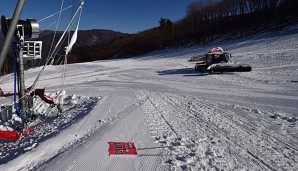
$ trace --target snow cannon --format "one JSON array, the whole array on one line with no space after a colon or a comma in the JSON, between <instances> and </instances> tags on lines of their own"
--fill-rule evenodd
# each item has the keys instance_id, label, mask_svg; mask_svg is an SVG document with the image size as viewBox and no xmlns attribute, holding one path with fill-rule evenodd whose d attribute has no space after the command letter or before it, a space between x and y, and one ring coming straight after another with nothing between
<instances>
[{"instance_id":1,"label":"snow cannon","mask_svg":"<svg viewBox=\"0 0 298 171\"><path fill-rule=\"evenodd\" d=\"M23 34L25 34L20 36L24 36L26 38L38 38L39 36L39 25L36 19L31 19L21 20L20 18L17 25L22 27L17 27L18 30L16 30L15 35L16 37L18 33L18 32ZM4 37L6 37L8 32L9 27L12 19L8 19L3 15L1 18L1 23L2 33ZM23 31L21 30L22 28L23 30Z\"/></svg>"}]
</instances>

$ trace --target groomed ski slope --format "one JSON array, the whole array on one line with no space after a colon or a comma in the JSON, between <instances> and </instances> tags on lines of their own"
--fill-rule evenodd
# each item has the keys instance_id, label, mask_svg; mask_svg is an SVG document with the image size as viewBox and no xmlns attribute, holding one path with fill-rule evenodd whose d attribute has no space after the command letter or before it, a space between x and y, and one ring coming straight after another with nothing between
<instances>
[{"instance_id":1,"label":"groomed ski slope","mask_svg":"<svg viewBox=\"0 0 298 171\"><path fill-rule=\"evenodd\" d=\"M298 27L294 26L279 32L262 34L248 39L243 39L188 48L171 49L155 52L136 58L124 59L67 65L67 70L65 84L66 95L63 113L56 117L57 111L39 102L37 110L51 114L38 130L18 142L10 143L1 143L1 151L0 170L110 170L114 171L165 170L298 170L298 35ZM253 71L248 73L233 73L206 75L193 70L194 65L186 61L192 56L205 53L213 47L220 47L233 54L235 62L251 64ZM138 149L139 156L108 156L108 145L109 141L134 141ZM60 71L62 66L49 66L40 83L40 87L47 86L46 90L51 93L60 89L61 80ZM25 72L26 85L30 85L40 69L33 69ZM3 89L10 89L12 85L12 76L4 76L1 81ZM5 102L10 99L1 98L0 102Z\"/></svg>"}]
</instances>

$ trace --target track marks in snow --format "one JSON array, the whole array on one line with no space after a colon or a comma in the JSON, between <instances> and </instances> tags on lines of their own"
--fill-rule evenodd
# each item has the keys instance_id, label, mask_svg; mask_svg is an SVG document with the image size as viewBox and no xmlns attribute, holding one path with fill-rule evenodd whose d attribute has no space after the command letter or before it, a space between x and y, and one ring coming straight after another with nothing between
<instances>
[{"instance_id":1,"label":"track marks in snow","mask_svg":"<svg viewBox=\"0 0 298 171\"><path fill-rule=\"evenodd\" d=\"M218 169L231 170L235 169L262 170L295 170L298 166L292 163L297 163L298 157L298 152L295 147L288 142L282 139L283 135L275 134L272 132L268 132L267 128L262 125L262 120L269 118L254 119L254 123L250 123L246 117L237 114L233 107L225 109L224 105L214 101L200 100L192 97L192 99L175 95L155 92L139 92L138 97L144 101L144 107L146 115L147 123L150 127L150 132L152 136L160 146L169 146L163 151L169 156L164 159L165 166L172 169L177 168L184 169L182 170L203 168L208 169ZM252 118L257 113L250 112L245 114Z\"/></svg>"},{"instance_id":2,"label":"track marks in snow","mask_svg":"<svg viewBox=\"0 0 298 171\"><path fill-rule=\"evenodd\" d=\"M151 135L155 138L157 143L161 146L165 146L163 154L167 155L164 159L164 167L171 169L184 169L182 170L203 168L208 169L227 169L229 168L228 164L221 155L222 152L214 148L214 144L218 143L220 140L211 136L213 131L205 127L206 123L202 122L198 122L189 116L184 116L186 113L181 110L174 104L170 101L165 100L163 96L158 95L155 93L148 93L141 92L145 101L148 97L151 100L144 104L146 112L147 124L151 126ZM172 128L171 128L167 125L172 125ZM170 124L166 124L165 120L169 123ZM164 119L160 116L163 115ZM138 97L142 99L142 96Z\"/></svg>"},{"instance_id":3,"label":"track marks in snow","mask_svg":"<svg viewBox=\"0 0 298 171\"><path fill-rule=\"evenodd\" d=\"M292 146L287 143L275 138L276 135L272 132L269 134L263 124L263 120L268 118L261 118L261 116L257 116L260 117L254 120L254 125L250 124L247 120L241 117L236 113L230 112L223 110L218 106L213 103L208 105L209 106L214 109L214 113L219 116L221 116L233 122L229 122L222 128L228 131L227 137L232 140L235 144L244 149L246 149L247 153L253 157L268 168L272 170L279 170L283 167L289 167L283 164L288 163L292 163L294 160L288 159L281 156L285 155L290 155L297 154L297 150L293 150ZM253 112L251 113L246 113L246 115L257 115ZM287 150L288 148L292 148L292 150ZM279 159L283 158L285 159L282 161ZM215 114L213 118L216 118ZM213 123L221 124L217 122Z\"/></svg>"}]
</instances>

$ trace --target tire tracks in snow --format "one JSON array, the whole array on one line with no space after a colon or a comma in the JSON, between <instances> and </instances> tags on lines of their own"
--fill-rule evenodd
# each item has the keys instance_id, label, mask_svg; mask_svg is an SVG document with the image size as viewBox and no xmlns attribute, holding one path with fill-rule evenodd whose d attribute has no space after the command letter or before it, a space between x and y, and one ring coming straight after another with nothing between
<instances>
[{"instance_id":1,"label":"tire tracks in snow","mask_svg":"<svg viewBox=\"0 0 298 171\"><path fill-rule=\"evenodd\" d=\"M154 116L156 120L160 114L172 131L178 138L189 137L196 143L196 147L202 146L200 141L195 141L195 139L200 139L200 134L205 136L211 145L207 149L207 154L208 149L212 149L222 154L223 160L221 165L216 165L217 168L234 169L233 164L236 169L241 161L240 166L247 169L282 170L294 169L298 166L293 165L297 159L295 158L295 154L297 154L297 148L278 138L273 135L271 135L264 130L259 131L259 128L248 123L242 118L232 111L219 109L217 102L205 101L202 100L182 98L172 94L156 93L157 92L151 93L142 92L138 93L150 102L146 106L152 109L147 112L157 112L159 114ZM211 140L215 137L219 141L216 143L224 146L222 148ZM214 165L203 165L206 167L214 167ZM152 122L152 119L148 119L148 122ZM163 133L159 130L159 134ZM168 142L172 140L164 140ZM154 128L155 124L152 129L155 130Z\"/></svg>"},{"instance_id":2,"label":"tire tracks in snow","mask_svg":"<svg viewBox=\"0 0 298 171\"><path fill-rule=\"evenodd\" d=\"M242 152L247 150L237 143L233 137L230 137L228 131L226 131L221 128L211 119L213 117L207 117L207 119L205 119L203 115L201 113L207 112L208 116L215 110L209 107L210 104L208 104L200 103L202 104L198 106L203 109L205 110L200 110L199 112L190 108L186 109L185 112L185 116L189 117L192 119L200 120L202 122L206 124L204 125L214 132L211 134L216 134L217 137L220 137L220 139L225 139L227 142L229 147L227 148L233 147L237 147L237 149L229 149L230 157L233 161L239 161L240 158L241 163L245 165L249 168L254 168L254 165L251 164L259 165L254 161L252 161L246 158L245 158L237 153L237 150L242 149ZM181 106L177 103L175 102L167 96L168 101L182 110L184 106ZM266 167L271 168L270 166L266 165ZM270 170L274 170L276 169L272 169Z\"/></svg>"},{"instance_id":3,"label":"tire tracks in snow","mask_svg":"<svg viewBox=\"0 0 298 171\"><path fill-rule=\"evenodd\" d=\"M170 124L179 131L177 133L181 137L163 137L164 139L162 141L158 138L157 138L161 144L166 143L169 145L192 143L196 145L190 148L182 149L175 149L177 148L168 149L172 154L170 158L165 159L165 163L167 163L172 168L180 167L184 170L188 168L197 169L202 168L231 170L232 169L230 165L237 165L237 158L232 158L233 164L229 163L221 154L218 155L214 153L222 153L220 150L213 147L213 144L217 144L219 141L218 139L214 139L215 135L213 134L219 131L217 127L211 127L206 120L202 119L198 122L196 117L188 115L189 112L186 110L182 110L176 105L169 101L168 97L163 97L157 93L153 93L155 94L150 97L146 96L152 100L148 105L149 108L152 104L158 106L159 110L163 112L164 118L169 121ZM152 120L157 120L159 116L152 114L156 111L154 109L150 115L152 117L156 117ZM184 154L178 153L181 151L187 152ZM163 124L160 121L159 124ZM177 115L172 115L175 113ZM158 134L163 134L162 132ZM160 135L155 135L158 137Z\"/></svg>"},{"instance_id":4,"label":"tire tracks in snow","mask_svg":"<svg viewBox=\"0 0 298 171\"><path fill-rule=\"evenodd\" d=\"M238 133L237 135L225 134L230 139L237 145L245 150L246 148L247 153L271 170L288 170L287 166L283 166L286 163L295 163L295 161L291 161L289 162L290 158L284 158L284 155L291 155L291 153L297 153L297 148L283 141L276 138L272 135L270 135L263 130L259 131L257 127L252 126L251 124L247 123L240 118L236 113L225 111L216 106L217 102L213 102L208 104L203 102L202 105L210 111L214 111L217 115L232 121L230 126L226 125L225 129L232 130L231 133ZM213 123L214 126L220 125L220 123L214 120ZM262 150L258 150L260 145ZM279 160L281 158L288 161ZM286 150L292 148L292 151Z\"/></svg>"}]
</instances>

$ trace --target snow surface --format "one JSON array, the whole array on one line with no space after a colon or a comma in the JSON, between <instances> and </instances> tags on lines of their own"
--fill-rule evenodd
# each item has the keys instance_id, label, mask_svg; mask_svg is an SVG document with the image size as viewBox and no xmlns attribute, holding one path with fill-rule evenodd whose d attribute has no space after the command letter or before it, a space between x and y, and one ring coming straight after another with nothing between
<instances>
[{"instance_id":1,"label":"snow surface","mask_svg":"<svg viewBox=\"0 0 298 171\"><path fill-rule=\"evenodd\" d=\"M294 26L278 33L267 33L250 38L188 48L169 49L152 53L136 58L85 63L67 65L66 79L64 88L66 91L63 112L59 114L56 108L47 105L36 99L34 111L40 113L39 121L41 126L34 132L16 142L0 142L0 170L128 170L287 170L298 170L298 136L297 132L298 112L298 27ZM207 75L194 71L194 64L187 62L192 56L205 53L213 47L220 46L234 56L235 62L250 64L253 69L250 73L232 73ZM52 94L61 89L62 66L49 66L45 72L39 84L40 88L46 86L46 91ZM139 156L108 156L108 143L111 141L135 142ZM28 70L25 74L27 86L31 85L40 68ZM2 77L1 84L4 91L12 90L12 75ZM12 98L0 98L1 104L12 102ZM1 128L4 129L9 123L1 121Z\"/></svg>"}]
</instances>

